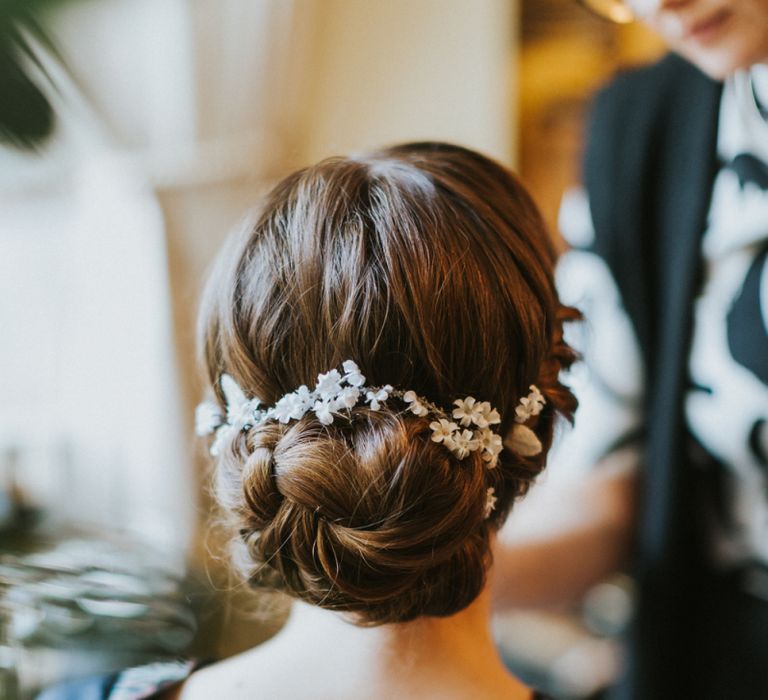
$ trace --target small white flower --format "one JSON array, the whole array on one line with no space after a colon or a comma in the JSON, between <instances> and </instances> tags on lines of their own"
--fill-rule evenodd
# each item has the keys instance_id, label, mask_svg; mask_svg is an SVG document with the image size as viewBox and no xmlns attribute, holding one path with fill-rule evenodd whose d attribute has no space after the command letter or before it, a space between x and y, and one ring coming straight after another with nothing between
<instances>
[{"instance_id":1,"label":"small white flower","mask_svg":"<svg viewBox=\"0 0 768 700\"><path fill-rule=\"evenodd\" d=\"M196 407L195 416L195 431L198 436L203 436L212 434L215 430L221 426L224 420L220 407L212 401L206 401L201 403Z\"/></svg>"},{"instance_id":2,"label":"small white flower","mask_svg":"<svg viewBox=\"0 0 768 700\"><path fill-rule=\"evenodd\" d=\"M309 409L312 403L312 394L309 389L306 385L301 385L294 393Z\"/></svg>"},{"instance_id":3,"label":"small white flower","mask_svg":"<svg viewBox=\"0 0 768 700\"><path fill-rule=\"evenodd\" d=\"M254 424L256 419L256 413L260 402L256 399L252 399L240 404L237 406L229 407L228 412L228 423L234 427L240 429L244 429Z\"/></svg>"},{"instance_id":4,"label":"small white flower","mask_svg":"<svg viewBox=\"0 0 768 700\"><path fill-rule=\"evenodd\" d=\"M538 387L534 385L530 385L529 388L531 392L529 396L533 405L532 407L533 415L538 415L544 407L546 400L541 392Z\"/></svg>"},{"instance_id":5,"label":"small white flower","mask_svg":"<svg viewBox=\"0 0 768 700\"><path fill-rule=\"evenodd\" d=\"M333 423L332 407L329 402L317 401L312 408L318 419L323 425L329 425Z\"/></svg>"},{"instance_id":6,"label":"small white flower","mask_svg":"<svg viewBox=\"0 0 768 700\"><path fill-rule=\"evenodd\" d=\"M409 410L414 414L418 416L423 416L428 414L429 410L421 401L417 394L413 390L405 392L403 396L404 401L409 404Z\"/></svg>"},{"instance_id":7,"label":"small white flower","mask_svg":"<svg viewBox=\"0 0 768 700\"><path fill-rule=\"evenodd\" d=\"M292 420L297 420L303 417L308 409L307 402L297 391L283 396L276 404L272 411L272 416L280 422L285 424Z\"/></svg>"},{"instance_id":8,"label":"small white flower","mask_svg":"<svg viewBox=\"0 0 768 700\"><path fill-rule=\"evenodd\" d=\"M489 468L494 468L497 464L499 455L503 449L502 437L488 429L484 429L478 432L480 446L483 450L483 459L489 463Z\"/></svg>"},{"instance_id":9,"label":"small white flower","mask_svg":"<svg viewBox=\"0 0 768 700\"><path fill-rule=\"evenodd\" d=\"M342 378L338 370L335 369L323 374L318 375L317 384L315 390L323 400L333 399L341 390L341 382Z\"/></svg>"},{"instance_id":10,"label":"small white flower","mask_svg":"<svg viewBox=\"0 0 768 700\"><path fill-rule=\"evenodd\" d=\"M453 446L452 451L457 458L461 460L465 458L469 453L478 449L479 445L479 441L474 438L474 434L471 430L456 431L452 436Z\"/></svg>"},{"instance_id":11,"label":"small white flower","mask_svg":"<svg viewBox=\"0 0 768 700\"><path fill-rule=\"evenodd\" d=\"M227 423L240 429L247 427L253 424L255 420L255 412L258 408L261 402L256 398L248 399L245 395L243 391L231 376L227 374L222 374L220 381L220 385L225 398L227 410Z\"/></svg>"},{"instance_id":12,"label":"small white flower","mask_svg":"<svg viewBox=\"0 0 768 700\"><path fill-rule=\"evenodd\" d=\"M495 495L495 489L491 487L487 489L486 494L486 501L485 505L484 516L486 519L490 517L491 513L495 510L497 499Z\"/></svg>"},{"instance_id":13,"label":"small white flower","mask_svg":"<svg viewBox=\"0 0 768 700\"><path fill-rule=\"evenodd\" d=\"M500 453L503 448L502 440L500 436L488 428L479 430L476 434L483 449L496 454Z\"/></svg>"},{"instance_id":14,"label":"small white flower","mask_svg":"<svg viewBox=\"0 0 768 700\"><path fill-rule=\"evenodd\" d=\"M476 399L472 397L467 397L464 399L459 399L454 402L455 408L452 413L453 418L457 419L462 426L468 426L473 423L477 424L477 420L482 419L482 415L476 406Z\"/></svg>"},{"instance_id":15,"label":"small white flower","mask_svg":"<svg viewBox=\"0 0 768 700\"><path fill-rule=\"evenodd\" d=\"M232 417L229 413L238 414L243 404L247 403L248 400L243 391L232 377L225 373L220 377L220 385L224 396L227 409L229 422L233 423Z\"/></svg>"},{"instance_id":16,"label":"small white flower","mask_svg":"<svg viewBox=\"0 0 768 700\"><path fill-rule=\"evenodd\" d=\"M491 425L495 425L500 423L501 419L498 411L491 406L489 402L483 402L475 406L480 415L480 420L475 424L479 427L486 428Z\"/></svg>"},{"instance_id":17,"label":"small white flower","mask_svg":"<svg viewBox=\"0 0 768 700\"><path fill-rule=\"evenodd\" d=\"M343 362L342 366L345 373L344 380L352 386L359 387L364 386L366 378L361 373L359 368L355 362L351 360L348 360Z\"/></svg>"},{"instance_id":18,"label":"small white flower","mask_svg":"<svg viewBox=\"0 0 768 700\"><path fill-rule=\"evenodd\" d=\"M339 394L336 400L336 403L339 408L353 408L358 402L360 395L360 390L353 386L351 387L345 387Z\"/></svg>"},{"instance_id":19,"label":"small white flower","mask_svg":"<svg viewBox=\"0 0 768 700\"><path fill-rule=\"evenodd\" d=\"M440 420L430 423L430 428L433 434L432 435L431 440L437 443L444 442L446 439L453 443L452 438L453 433L459 429L457 424L442 418Z\"/></svg>"},{"instance_id":20,"label":"small white flower","mask_svg":"<svg viewBox=\"0 0 768 700\"><path fill-rule=\"evenodd\" d=\"M229 438L233 429L232 426L225 424L216 431L214 440L209 451L212 456L217 457L221 452L222 447Z\"/></svg>"},{"instance_id":21,"label":"small white flower","mask_svg":"<svg viewBox=\"0 0 768 700\"><path fill-rule=\"evenodd\" d=\"M492 410L489 402L480 402L473 405L470 412L472 423L479 428L483 429L488 428L489 424L487 419L487 415Z\"/></svg>"},{"instance_id":22,"label":"small white flower","mask_svg":"<svg viewBox=\"0 0 768 700\"><path fill-rule=\"evenodd\" d=\"M342 363L343 370L346 374L359 373L360 371L359 366L352 360L347 360Z\"/></svg>"},{"instance_id":23,"label":"small white flower","mask_svg":"<svg viewBox=\"0 0 768 700\"><path fill-rule=\"evenodd\" d=\"M366 394L366 401L370 403L370 408L375 411L379 410L381 406L381 402L386 401L389 397L389 393L393 390L389 384L376 391L368 391Z\"/></svg>"},{"instance_id":24,"label":"small white flower","mask_svg":"<svg viewBox=\"0 0 768 700\"><path fill-rule=\"evenodd\" d=\"M528 395L520 399L519 404L515 410L516 415L515 420L518 423L523 423L527 421L532 417L540 414L546 402L540 391L534 384L529 387L530 391Z\"/></svg>"}]
</instances>

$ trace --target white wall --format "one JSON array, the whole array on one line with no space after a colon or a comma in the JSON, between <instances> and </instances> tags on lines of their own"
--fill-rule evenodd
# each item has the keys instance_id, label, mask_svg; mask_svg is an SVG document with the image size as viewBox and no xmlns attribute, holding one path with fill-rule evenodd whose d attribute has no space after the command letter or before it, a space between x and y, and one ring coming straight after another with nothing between
<instances>
[{"instance_id":1,"label":"white wall","mask_svg":"<svg viewBox=\"0 0 768 700\"><path fill-rule=\"evenodd\" d=\"M382 3L369 0L319 0L316 10L316 42L312 59L312 73L304 111L306 135L304 154L311 161L332 154L373 147L406 140L448 140L477 148L506 162L513 161L515 124L512 100L516 62L516 0L388 0Z\"/></svg>"},{"instance_id":2,"label":"white wall","mask_svg":"<svg viewBox=\"0 0 768 700\"><path fill-rule=\"evenodd\" d=\"M0 280L0 323L11 341L0 348L0 385L4 392L0 413L0 450L12 443L26 451L22 485L54 512L152 533L179 546L200 541L192 535L202 470L192 462L191 413L200 390L195 381L192 323L204 272L228 229L275 176L324 156L414 139L457 141L511 163L514 151L515 1L507 0L82 0L67 5L52 25L75 78L53 96L63 125L52 147L38 155L0 154L0 240L4 268L14 271ZM47 440L58 457L36 458L35 448Z\"/></svg>"}]
</instances>

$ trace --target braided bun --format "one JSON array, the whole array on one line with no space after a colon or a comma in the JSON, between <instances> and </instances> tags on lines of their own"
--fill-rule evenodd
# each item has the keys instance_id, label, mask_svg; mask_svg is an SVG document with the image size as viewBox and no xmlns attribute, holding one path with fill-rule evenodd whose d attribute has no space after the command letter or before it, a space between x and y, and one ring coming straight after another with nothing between
<instances>
[{"instance_id":1,"label":"braided bun","mask_svg":"<svg viewBox=\"0 0 768 700\"><path fill-rule=\"evenodd\" d=\"M477 456L459 461L448 450L430 440L429 420L389 409L356 408L349 417L326 427L310 415L288 426L267 423L237 436L218 464L223 473L241 473L241 484L219 479L219 499L235 516L249 553L249 567L243 572L254 584L278 578L292 594L323 607L357 613L366 623L403 622L424 614L443 616L459 611L474 599L484 584L488 560L489 529L485 521L486 464Z\"/></svg>"},{"instance_id":2,"label":"braided bun","mask_svg":"<svg viewBox=\"0 0 768 700\"><path fill-rule=\"evenodd\" d=\"M502 523L510 507L543 468L557 417L571 415L576 400L559 381L559 372L573 361L573 352L562 340L562 322L576 313L560 306L553 284L554 254L538 211L514 177L498 164L467 150L441 144L413 144L354 159L333 159L290 176L275 188L235 249L222 258L209 284L200 323L204 360L211 385L223 406L219 377L227 372L246 393L273 407L277 399L349 357L357 360L370 385L409 388L447 410L455 398L473 395L499 409L502 436L514 426L515 405L537 383L548 402L530 424L545 449L529 458L504 450L492 470L477 451L461 460L431 439L430 418L408 413L395 401L375 411L360 404L324 426L312 412L285 425L272 420L227 436L216 465L216 494L236 534L238 566L252 585L276 587L316 605L353 614L361 624L403 622L423 615L448 616L468 606L483 588L490 561L489 534ZM487 492L492 488L498 501L487 519Z\"/></svg>"}]
</instances>

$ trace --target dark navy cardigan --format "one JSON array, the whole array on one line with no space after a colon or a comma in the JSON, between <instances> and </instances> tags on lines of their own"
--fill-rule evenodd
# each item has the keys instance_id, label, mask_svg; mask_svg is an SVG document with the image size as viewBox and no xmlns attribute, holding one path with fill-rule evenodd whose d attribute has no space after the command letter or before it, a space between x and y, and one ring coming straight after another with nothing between
<instances>
[{"instance_id":1,"label":"dark navy cardigan","mask_svg":"<svg viewBox=\"0 0 768 700\"><path fill-rule=\"evenodd\" d=\"M638 700L768 697L768 685L758 668L768 668L768 605L747 600L736 591L732 596L705 564L703 530L697 505L698 477L690 455L691 441L683 418L694 303L703 271L701 244L717 168L717 129L722 86L672 54L655 65L621 75L596 97L589 128L584 173L596 235L593 248L610 267L639 340L645 365L643 460L639 497L640 509L634 571L638 584L638 608L628 640L628 664L623 679L611 697ZM699 652L712 637L723 635L723 655ZM738 627L752 627L743 636Z\"/></svg>"}]
</instances>

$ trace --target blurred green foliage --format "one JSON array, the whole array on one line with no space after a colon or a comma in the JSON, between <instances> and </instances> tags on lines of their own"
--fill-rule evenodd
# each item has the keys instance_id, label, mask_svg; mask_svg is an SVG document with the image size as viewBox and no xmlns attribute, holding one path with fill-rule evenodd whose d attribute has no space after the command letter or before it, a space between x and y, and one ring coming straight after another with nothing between
<instances>
[{"instance_id":1,"label":"blurred green foliage","mask_svg":"<svg viewBox=\"0 0 768 700\"><path fill-rule=\"evenodd\" d=\"M55 129L55 117L51 104L32 75L45 76L45 72L38 62L30 43L30 37L57 54L54 44L44 29L45 14L52 9L71 0L0 0L0 143L10 145L22 149L39 150Z\"/></svg>"}]
</instances>

